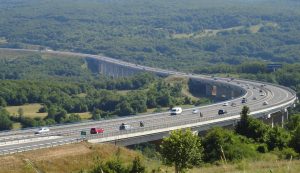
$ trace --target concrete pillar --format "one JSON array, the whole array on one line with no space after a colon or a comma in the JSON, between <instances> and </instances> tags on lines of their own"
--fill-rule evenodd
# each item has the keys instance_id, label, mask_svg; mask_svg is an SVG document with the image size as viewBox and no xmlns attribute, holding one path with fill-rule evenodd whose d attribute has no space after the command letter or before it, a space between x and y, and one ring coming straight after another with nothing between
<instances>
[{"instance_id":1,"label":"concrete pillar","mask_svg":"<svg viewBox=\"0 0 300 173\"><path fill-rule=\"evenodd\" d=\"M281 116L281 125L283 129L284 126L284 112Z\"/></svg>"},{"instance_id":2,"label":"concrete pillar","mask_svg":"<svg viewBox=\"0 0 300 173\"><path fill-rule=\"evenodd\" d=\"M274 126L273 115L271 118L271 126L273 129Z\"/></svg>"}]
</instances>

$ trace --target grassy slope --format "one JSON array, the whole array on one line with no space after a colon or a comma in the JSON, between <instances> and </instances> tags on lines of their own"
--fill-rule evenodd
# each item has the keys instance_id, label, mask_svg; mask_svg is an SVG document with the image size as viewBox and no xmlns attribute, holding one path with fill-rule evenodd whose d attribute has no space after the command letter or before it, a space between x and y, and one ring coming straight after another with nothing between
<instances>
[{"instance_id":1,"label":"grassy slope","mask_svg":"<svg viewBox=\"0 0 300 173\"><path fill-rule=\"evenodd\" d=\"M182 95L189 97L194 100L197 100L198 98L191 94L189 90L188 83L188 78L184 77L174 76L170 76L165 79L166 82L171 84L172 85L176 84L174 83L179 83L183 84L183 87L181 93L182 91Z\"/></svg>"},{"instance_id":2,"label":"grassy slope","mask_svg":"<svg viewBox=\"0 0 300 173\"><path fill-rule=\"evenodd\" d=\"M0 157L0 173L31 173L35 172L34 168L42 172L53 173L62 173L75 172L81 169L86 169L91 168L94 164L97 157L101 161L106 161L116 157L116 153L118 152L118 147L108 144L98 144L80 143L76 144L66 145L48 149L44 149ZM216 166L207 165L200 168L196 168L190 171L192 173L216 173L220 172L227 173L232 172L236 173L243 172L248 173L252 172L259 173L269 172L276 173L284 173L282 172L296 173L300 172L300 160L290 161L279 161L274 157L269 157L264 159L269 161L243 161L239 163ZM173 172L173 168L169 167L161 166L159 162L147 159L140 155L140 153L124 148L120 148L120 158L125 164L129 165L136 156L141 156L144 163L149 171L160 166L162 172ZM28 163L28 159L32 163L33 167Z\"/></svg>"},{"instance_id":3,"label":"grassy slope","mask_svg":"<svg viewBox=\"0 0 300 173\"><path fill-rule=\"evenodd\" d=\"M76 144L66 145L54 148L37 150L29 152L0 157L0 173L29 173L34 172L33 168L25 162L26 159L30 160L37 169L43 172L52 173L62 173L73 172L84 168L86 169L92 167L97 157L101 160L105 161L110 159L114 157L118 149L116 146L112 145L102 144L104 145L93 145L86 143ZM128 164L132 161L135 156L140 154L126 149L121 147L120 154L120 159Z\"/></svg>"},{"instance_id":4,"label":"grassy slope","mask_svg":"<svg viewBox=\"0 0 300 173\"><path fill-rule=\"evenodd\" d=\"M188 33L174 34L173 33L172 38L178 39L193 38L197 39L200 38L217 36L218 33L226 31L235 31L244 30L248 30L253 34L257 33L262 27L267 26L275 28L278 27L278 24L274 22L267 22L265 23L261 23L256 25L252 25L248 27L243 25L229 28L219 29L205 29L205 30L194 33L192 33L186 34Z\"/></svg>"},{"instance_id":5,"label":"grassy slope","mask_svg":"<svg viewBox=\"0 0 300 173\"><path fill-rule=\"evenodd\" d=\"M36 117L41 117L43 118L47 116L47 113L38 113L39 109L43 106L39 104L25 104L27 105L17 106L7 106L6 109L11 115L18 115L18 111L21 107L22 108L25 116L33 118Z\"/></svg>"}]
</instances>

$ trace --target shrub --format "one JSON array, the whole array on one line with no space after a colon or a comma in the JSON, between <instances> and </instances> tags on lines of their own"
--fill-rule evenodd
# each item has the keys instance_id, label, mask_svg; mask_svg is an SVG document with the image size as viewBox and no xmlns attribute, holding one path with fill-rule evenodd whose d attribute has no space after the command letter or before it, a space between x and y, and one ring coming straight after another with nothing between
<instances>
[{"instance_id":1,"label":"shrub","mask_svg":"<svg viewBox=\"0 0 300 173\"><path fill-rule=\"evenodd\" d=\"M266 143L268 145L268 149L271 150L272 150L277 147L278 148L281 150L286 147L287 147L290 142L291 138L289 133L284 129L280 127L277 126L273 128L268 132L268 135Z\"/></svg>"},{"instance_id":2,"label":"shrub","mask_svg":"<svg viewBox=\"0 0 300 173\"><path fill-rule=\"evenodd\" d=\"M215 162L221 159L221 158L230 161L240 160L244 158L256 157L257 152L255 151L255 147L250 144L248 144L244 141L248 141L246 139L240 136L239 136L228 130L220 128L215 128L208 132L208 134L204 137L203 141L204 151L204 157L205 161L211 162Z\"/></svg>"},{"instance_id":3,"label":"shrub","mask_svg":"<svg viewBox=\"0 0 300 173\"><path fill-rule=\"evenodd\" d=\"M296 158L300 155L296 152L295 151L295 150L291 148L285 148L282 150L277 149L279 148L275 148L273 152L275 154L281 159L287 159Z\"/></svg>"},{"instance_id":4,"label":"shrub","mask_svg":"<svg viewBox=\"0 0 300 173\"><path fill-rule=\"evenodd\" d=\"M268 152L268 148L266 144L262 144L257 147L257 151L261 153L267 153Z\"/></svg>"}]
</instances>

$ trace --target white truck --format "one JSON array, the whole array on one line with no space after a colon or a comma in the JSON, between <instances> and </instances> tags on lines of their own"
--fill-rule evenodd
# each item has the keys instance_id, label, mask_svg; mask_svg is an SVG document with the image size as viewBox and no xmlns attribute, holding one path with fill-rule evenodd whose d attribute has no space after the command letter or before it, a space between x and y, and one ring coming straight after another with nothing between
<instances>
[{"instance_id":1,"label":"white truck","mask_svg":"<svg viewBox=\"0 0 300 173\"><path fill-rule=\"evenodd\" d=\"M182 108L180 107L173 107L170 112L172 116L173 115L178 115L182 113Z\"/></svg>"}]
</instances>

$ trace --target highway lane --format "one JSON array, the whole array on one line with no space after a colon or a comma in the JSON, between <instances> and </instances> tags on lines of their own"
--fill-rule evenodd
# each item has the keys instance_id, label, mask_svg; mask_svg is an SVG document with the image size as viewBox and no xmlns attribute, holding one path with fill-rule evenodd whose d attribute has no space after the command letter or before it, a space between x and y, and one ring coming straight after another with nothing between
<instances>
[{"instance_id":1,"label":"highway lane","mask_svg":"<svg viewBox=\"0 0 300 173\"><path fill-rule=\"evenodd\" d=\"M291 99L294 95L290 92L277 86L269 85L262 87L260 82L256 82L240 80L229 81L232 85L239 86L244 86L243 88L247 90L246 95L226 102L234 102L238 105L236 107L226 106L222 106L223 102L205 106L197 107L204 115L202 119L214 117L223 117L216 114L219 109L225 109L228 111L228 115L237 115L241 110L243 105L249 106L251 111L261 110L262 109L271 107L275 105L284 103ZM92 127L100 127L105 129L104 134L115 134L119 133L119 127L121 123L128 123L138 130L143 128L139 127L139 122L143 120L145 127L154 126L158 126L166 124L174 124L186 121L188 119L197 121L202 118L198 114L193 114L191 109L185 109L181 115L171 116L168 112L127 117L109 120L82 123L78 124L59 126L51 127L51 132L44 135L54 135L52 136L60 135L64 139L73 140L79 137L81 130L88 131ZM66 52L56 52L52 51L47 53L69 55L75 55L81 57L92 57L98 59L104 59L110 62L154 72L159 72L167 74L173 74L193 78L204 78L216 82L228 83L229 79L223 78L212 79L212 78L208 76L189 74L155 68L132 64L125 62L101 56ZM23 138L38 138L39 136L33 134L36 129L31 129L27 130L22 130L0 133L0 144L2 139L5 141L16 140ZM14 149L26 146L35 148L33 147L38 143L33 141L32 143L11 145L11 146L0 147L0 154L2 150ZM60 140L62 139L57 139L53 140L47 140L37 142L41 144L46 144L52 141ZM246 97L249 101L245 104L241 104L242 97ZM264 96L260 96L259 89L262 89L265 94ZM266 101L270 104L264 106L261 104ZM257 98L257 100L252 100L253 96ZM252 89L254 85L256 89Z\"/></svg>"}]
</instances>

